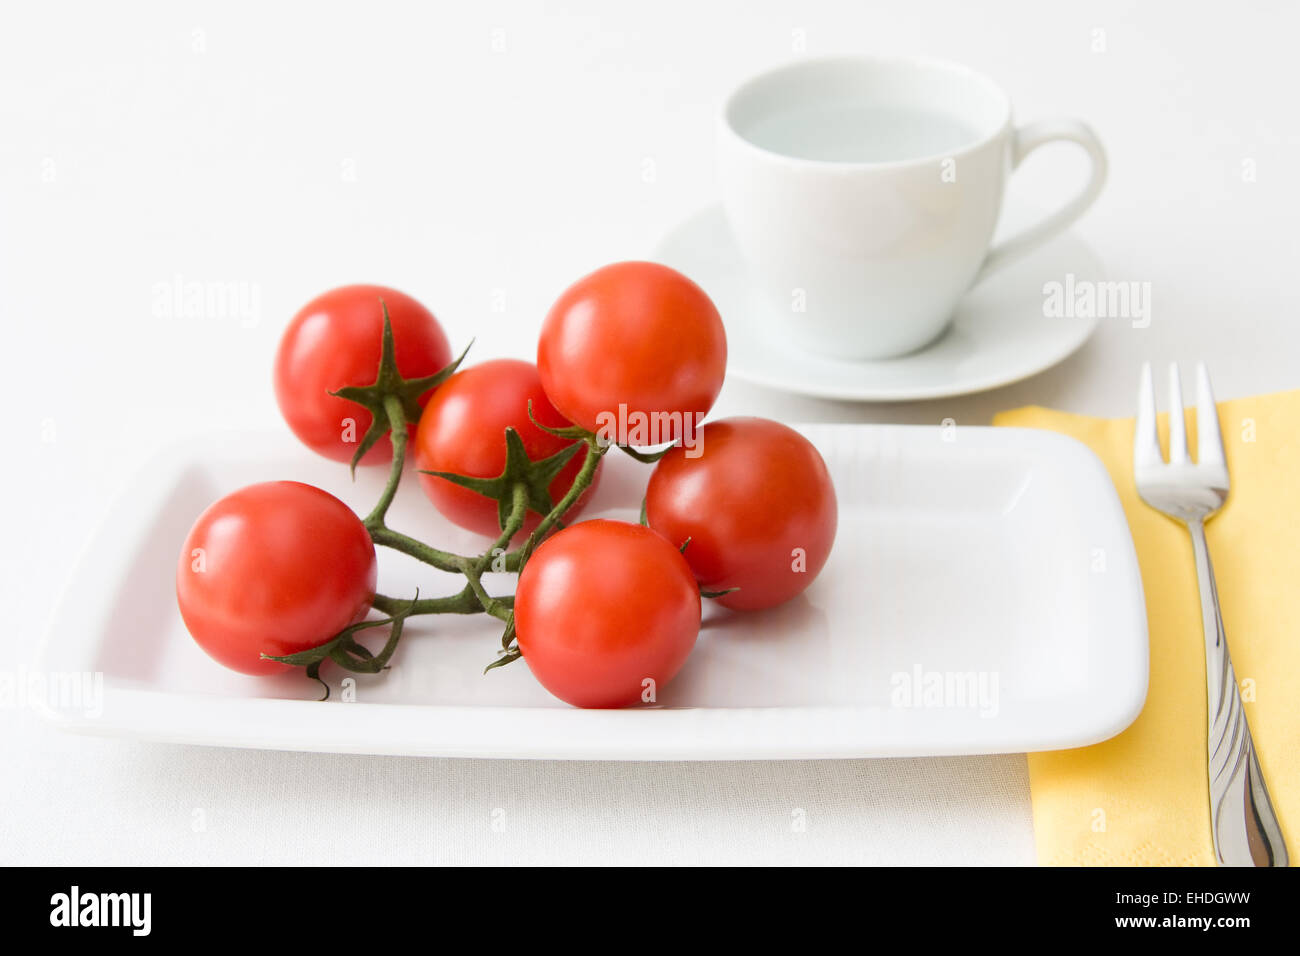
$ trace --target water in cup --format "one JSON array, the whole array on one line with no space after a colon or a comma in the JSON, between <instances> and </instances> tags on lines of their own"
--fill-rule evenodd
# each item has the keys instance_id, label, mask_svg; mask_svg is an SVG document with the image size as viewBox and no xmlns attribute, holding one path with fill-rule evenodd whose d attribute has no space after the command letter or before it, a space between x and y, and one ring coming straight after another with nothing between
<instances>
[{"instance_id":1,"label":"water in cup","mask_svg":"<svg viewBox=\"0 0 1300 956\"><path fill-rule=\"evenodd\" d=\"M768 151L793 158L848 163L883 163L946 155L974 142L979 138L976 129L941 111L881 106L837 105L810 106L802 104L796 108L769 112L755 118L740 131L750 142Z\"/></svg>"}]
</instances>

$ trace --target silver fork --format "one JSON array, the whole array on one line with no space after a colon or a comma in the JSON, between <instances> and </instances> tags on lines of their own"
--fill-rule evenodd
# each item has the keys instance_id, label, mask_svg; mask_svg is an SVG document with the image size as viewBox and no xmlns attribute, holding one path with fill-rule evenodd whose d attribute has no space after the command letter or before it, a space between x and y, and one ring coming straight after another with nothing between
<instances>
[{"instance_id":1,"label":"silver fork","mask_svg":"<svg viewBox=\"0 0 1300 956\"><path fill-rule=\"evenodd\" d=\"M1189 460L1178 364L1170 364L1170 392L1169 463L1164 461L1158 439L1151 363L1143 363L1134 441L1134 467L1138 493L1148 505L1185 524L1191 536L1199 586L1205 642L1208 707L1209 790L1213 843L1220 866L1288 866L1288 855L1255 752L1227 646L1204 526L1228 497L1229 481L1217 410L1204 362L1197 364L1197 461Z\"/></svg>"}]
</instances>

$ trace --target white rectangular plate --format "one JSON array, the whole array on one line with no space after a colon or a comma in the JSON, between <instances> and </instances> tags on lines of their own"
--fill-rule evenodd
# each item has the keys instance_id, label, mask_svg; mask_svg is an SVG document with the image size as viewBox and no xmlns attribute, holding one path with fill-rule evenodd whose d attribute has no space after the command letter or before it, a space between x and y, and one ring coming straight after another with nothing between
<instances>
[{"instance_id":1,"label":"white rectangular plate","mask_svg":"<svg viewBox=\"0 0 1300 956\"><path fill-rule=\"evenodd\" d=\"M1016 752L1083 746L1115 735L1140 713L1147 687L1147 642L1142 590L1133 544L1115 491L1100 461L1083 445L1054 433L1001 428L816 425L801 427L828 461L839 497L840 523L832 557L806 595L766 612L736 614L708 603L698 644L682 672L649 707L619 711L582 711L553 699L533 680L524 661L482 674L499 646L500 626L484 616L413 618L389 671L340 692L343 672L324 671L335 693L318 703L319 686L297 672L276 678L244 677L213 663L190 639L175 607L174 572L179 546L195 517L220 495L257 480L294 479L319 485L365 513L378 495L383 470L365 469L352 484L346 467L311 456L287 435L208 435L172 447L149 465L114 509L82 558L41 652L40 668L50 685L73 676L102 674L102 693L50 703L48 716L75 731L212 745L316 751L451 756L646 760L815 758ZM392 526L456 551L477 552L485 542L441 520L408 473L389 518ZM613 452L585 515L635 519L649 469ZM458 582L381 548L379 588L389 595L449 593ZM491 586L506 592L514 579L502 575Z\"/></svg>"}]
</instances>

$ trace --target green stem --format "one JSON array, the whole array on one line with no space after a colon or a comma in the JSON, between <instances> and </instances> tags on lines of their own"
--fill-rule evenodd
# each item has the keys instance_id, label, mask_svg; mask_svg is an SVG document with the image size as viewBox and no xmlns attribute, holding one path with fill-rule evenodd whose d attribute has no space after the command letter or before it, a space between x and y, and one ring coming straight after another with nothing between
<instances>
[{"instance_id":1,"label":"green stem","mask_svg":"<svg viewBox=\"0 0 1300 956\"><path fill-rule=\"evenodd\" d=\"M507 550L511 541L523 526L527 515L528 491L527 485L521 482L515 484L512 490L511 510L498 538L488 550L483 553L473 565L480 575L489 569L494 559Z\"/></svg>"},{"instance_id":2,"label":"green stem","mask_svg":"<svg viewBox=\"0 0 1300 956\"><path fill-rule=\"evenodd\" d=\"M377 503L363 522L375 544L385 546L406 554L441 570L456 573L462 571L463 557L431 547L387 527L385 520L402 477L408 440L406 412L398 395L387 395L384 400L384 407L390 427L389 433L393 451L389 474L385 487Z\"/></svg>"},{"instance_id":3,"label":"green stem","mask_svg":"<svg viewBox=\"0 0 1300 956\"><path fill-rule=\"evenodd\" d=\"M512 490L511 510L498 538L490 548L474 561L466 564L462 570L469 587L485 612L503 621L508 621L512 611L513 599L507 602L488 594L481 581L482 575L489 570L494 560L502 553L516 533L522 528L527 513L528 495L527 484L517 482Z\"/></svg>"},{"instance_id":4,"label":"green stem","mask_svg":"<svg viewBox=\"0 0 1300 956\"><path fill-rule=\"evenodd\" d=\"M391 615L402 609L410 616L447 613L456 614L476 614L482 612L483 606L472 588L467 584L460 592L444 597L411 601L376 593L372 606L379 612ZM493 598L497 603L509 607L513 605L513 598L509 596Z\"/></svg>"},{"instance_id":5,"label":"green stem","mask_svg":"<svg viewBox=\"0 0 1300 956\"><path fill-rule=\"evenodd\" d=\"M453 573L462 573L466 564L473 559L436 549L404 534L385 527L370 528L373 543L399 551L441 570Z\"/></svg>"},{"instance_id":6,"label":"green stem","mask_svg":"<svg viewBox=\"0 0 1300 956\"><path fill-rule=\"evenodd\" d=\"M390 438L393 450L389 474L386 485L378 501L370 513L363 521L367 529L372 531L383 528L387 512L394 498L403 472L408 435L406 424L406 416L400 399L395 395L388 395L383 402L390 426Z\"/></svg>"},{"instance_id":7,"label":"green stem","mask_svg":"<svg viewBox=\"0 0 1300 956\"><path fill-rule=\"evenodd\" d=\"M542 520L530 535L530 541L539 541L558 523L590 485L593 479L601 458L610 446L602 447L594 436L589 436L585 439L587 446L586 457L570 488L562 498ZM505 557L505 570L509 572L517 572L520 568L523 556L528 546L527 542L523 546L508 553Z\"/></svg>"},{"instance_id":8,"label":"green stem","mask_svg":"<svg viewBox=\"0 0 1300 956\"><path fill-rule=\"evenodd\" d=\"M472 589L483 610L492 616L504 622L508 622L512 612L513 600L508 603L487 593L481 581L481 571L471 568L465 571L468 586Z\"/></svg>"}]
</instances>

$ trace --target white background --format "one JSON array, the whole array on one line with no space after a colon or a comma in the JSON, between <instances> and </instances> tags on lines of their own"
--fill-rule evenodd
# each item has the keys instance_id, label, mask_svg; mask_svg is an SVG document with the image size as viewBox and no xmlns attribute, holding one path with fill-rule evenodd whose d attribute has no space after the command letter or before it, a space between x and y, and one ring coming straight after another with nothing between
<instances>
[{"instance_id":1,"label":"white background","mask_svg":"<svg viewBox=\"0 0 1300 956\"><path fill-rule=\"evenodd\" d=\"M277 427L268 369L279 330L315 292L354 280L402 287L433 307L458 345L477 335L476 355L531 355L543 310L568 282L601 263L647 255L660 233L717 196L711 154L713 112L724 93L747 74L797 56L845 52L923 53L961 60L1004 83L1022 120L1063 113L1087 119L1107 144L1113 173L1101 200L1077 227L1119 279L1152 282L1153 322L1143 331L1112 320L1078 354L1047 374L981 396L899 406L841 404L793 398L729 381L717 410L803 420L985 423L996 410L1032 403L1103 415L1129 414L1140 359L1209 359L1220 398L1300 386L1297 78L1295 5L1154 3L693 3L452 5L185 3L116 5L6 4L0 28L0 302L5 404L3 596L5 668L24 668L88 534L142 457L170 435L215 426ZM0 863L615 862L628 863L1033 862L1024 757L796 763L621 765L422 760L213 750L61 736L20 708L0 712ZM261 296L257 322L155 315L154 287L181 280L246 283ZM1082 180L1083 160L1066 145L1042 150L1016 176L1011 188L1045 208ZM793 809L806 810L807 832L791 832Z\"/></svg>"}]
</instances>

